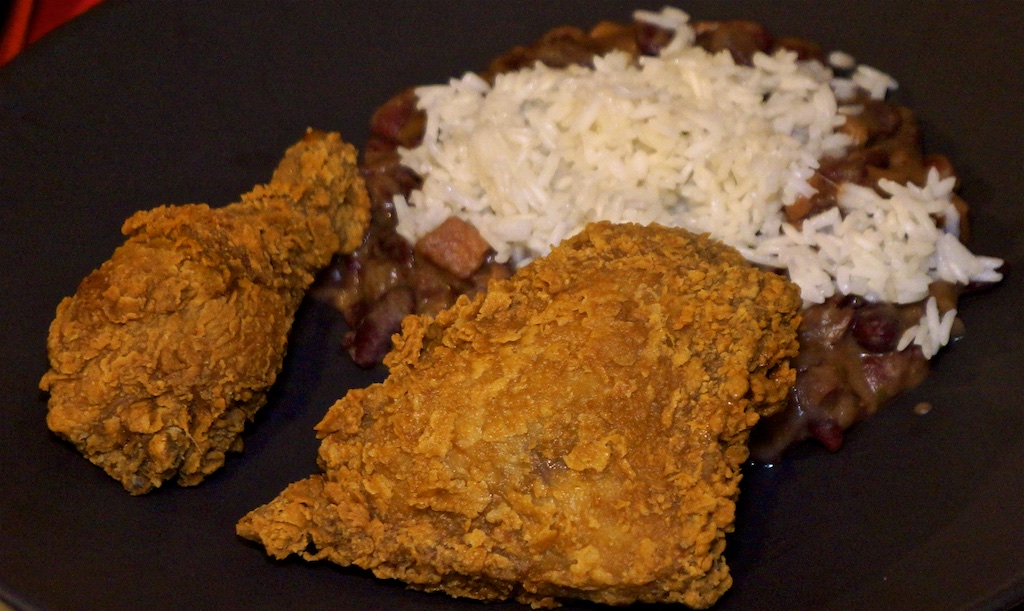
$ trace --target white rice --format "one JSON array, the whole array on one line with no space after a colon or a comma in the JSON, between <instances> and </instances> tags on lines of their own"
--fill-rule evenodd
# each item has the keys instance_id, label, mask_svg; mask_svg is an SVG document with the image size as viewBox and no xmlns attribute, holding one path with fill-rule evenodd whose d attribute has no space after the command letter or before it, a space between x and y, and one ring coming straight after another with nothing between
<instances>
[{"instance_id":1,"label":"white rice","mask_svg":"<svg viewBox=\"0 0 1024 611\"><path fill-rule=\"evenodd\" d=\"M827 62L829 66L837 70L853 70L857 65L854 57L849 54L842 51L832 51L827 58Z\"/></svg>"},{"instance_id":2,"label":"white rice","mask_svg":"<svg viewBox=\"0 0 1024 611\"><path fill-rule=\"evenodd\" d=\"M424 177L423 187L395 200L401 235L414 242L453 214L473 224L497 252L497 260L526 264L594 220L664 224L707 233L737 248L752 262L788 271L806 303L820 303L835 293L862 295L870 300L911 303L925 298L930 282L998 281L1000 260L972 255L957 239L960 218L951 202L953 180L931 172L924 187L881 182L885 195L854 185L844 185L838 196L839 207L805 220L800 230L784 221L783 207L815 192L808 182L824 156L841 155L852 142L835 129L860 108L846 103L859 88L879 100L898 85L890 76L867 66L857 65L849 79L834 78L831 69L815 61L798 61L793 51L754 55L752 67L736 65L728 52L713 55L696 46L686 13L669 7L658 13L638 11L636 18L676 32L674 40L656 57L641 57L638 62L616 50L594 60L594 66L553 69L540 64L496 77L493 87L471 72L444 85L417 88L420 107L428 114L424 138L418 148L401 150L402 162ZM947 341L955 310L939 319L936 310L901 339L918 344L929 357Z\"/></svg>"},{"instance_id":3,"label":"white rice","mask_svg":"<svg viewBox=\"0 0 1024 611\"><path fill-rule=\"evenodd\" d=\"M940 316L935 297L929 297L925 309L925 313L919 323L905 331L898 343L897 350L903 350L912 343L919 345L925 358L929 359L937 353L939 349L947 344L956 315L956 310L952 309Z\"/></svg>"}]
</instances>

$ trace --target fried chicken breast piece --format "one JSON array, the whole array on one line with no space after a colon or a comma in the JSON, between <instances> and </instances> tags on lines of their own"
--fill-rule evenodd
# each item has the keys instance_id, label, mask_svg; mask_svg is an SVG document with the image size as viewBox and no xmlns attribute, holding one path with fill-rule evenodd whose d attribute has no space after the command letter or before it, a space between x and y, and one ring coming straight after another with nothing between
<instances>
[{"instance_id":1,"label":"fried chicken breast piece","mask_svg":"<svg viewBox=\"0 0 1024 611\"><path fill-rule=\"evenodd\" d=\"M356 168L356 150L333 133L311 131L287 151L268 184L257 186L237 203L213 210L204 204L159 207L134 214L121 227L127 239L104 264L81 282L75 295L60 302L47 340L50 368L39 384L49 394L47 425L134 494L146 493L174 476L181 485L195 485L223 464L227 450L241 450L240 432L266 400L265 394L281 369L288 333L295 313L316 272L338 252L350 252L358 246L369 221L369 200Z\"/></svg>"},{"instance_id":2,"label":"fried chicken breast piece","mask_svg":"<svg viewBox=\"0 0 1024 611\"><path fill-rule=\"evenodd\" d=\"M563 596L605 603L680 602L699 609L712 605L732 584L723 554L726 534L733 529L734 510L749 431L759 417L779 409L795 376L787 361L797 353L799 289L781 276L753 268L734 249L679 229L597 223L472 300L465 297L433 319L410 315L385 362L391 373L383 383L349 391L318 424L320 473L288 486L276 499L245 516L237 525L239 535L261 543L277 559L291 554L370 569L379 577L401 579L415 588L492 601L511 597L538 607L553 606Z\"/></svg>"}]
</instances>

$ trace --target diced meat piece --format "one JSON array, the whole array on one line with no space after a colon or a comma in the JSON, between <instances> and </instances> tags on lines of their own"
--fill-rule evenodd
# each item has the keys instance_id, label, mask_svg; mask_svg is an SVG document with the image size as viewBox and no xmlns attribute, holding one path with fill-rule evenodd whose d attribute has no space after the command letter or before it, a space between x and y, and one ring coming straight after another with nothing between
<instances>
[{"instance_id":1,"label":"diced meat piece","mask_svg":"<svg viewBox=\"0 0 1024 611\"><path fill-rule=\"evenodd\" d=\"M415 246L417 254L424 256L437 265L463 279L469 278L483 263L491 247L471 224L456 217L450 217L438 227L421 238Z\"/></svg>"}]
</instances>

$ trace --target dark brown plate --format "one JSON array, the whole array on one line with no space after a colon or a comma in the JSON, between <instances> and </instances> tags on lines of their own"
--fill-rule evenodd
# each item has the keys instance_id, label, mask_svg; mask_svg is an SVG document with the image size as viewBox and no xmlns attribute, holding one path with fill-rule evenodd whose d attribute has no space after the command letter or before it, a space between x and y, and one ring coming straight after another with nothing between
<instances>
[{"instance_id":1,"label":"dark brown plate","mask_svg":"<svg viewBox=\"0 0 1024 611\"><path fill-rule=\"evenodd\" d=\"M45 336L57 302L120 243L119 225L133 210L196 200L222 205L267 177L283 150L309 126L340 131L351 142L363 143L373 108L406 85L436 82L482 66L497 53L565 23L589 27L601 18L629 19L633 5L607 2L362 2L278 3L259 0L176 3L111 1L59 30L0 71L0 292L0 381L0 597L15 607L47 609L270 609L481 608L474 603L414 592L361 571L295 561L275 562L233 534L236 519L316 468L313 425L344 390L381 379L382 371L366 372L350 366L336 348L343 327L333 312L307 304L292 338L292 350L272 400L246 434L246 451L197 489L167 488L134 498L45 429L45 399L35 387L45 368ZM1007 259L1012 273L1000 287L961 304L969 335L938 358L931 379L854 432L836 456L809 445L776 466L748 469L735 533L728 552L736 584L719 609L999 609L1024 599L1024 347L1022 265L1024 101L1024 13L1015 2L846 2L681 2L695 18L746 17L762 21L777 33L808 37L892 74L901 82L898 97L921 117L929 150L949 154L963 178L962 195L974 205L975 251ZM911 410L922 399L936 406L924 417Z\"/></svg>"}]
</instances>

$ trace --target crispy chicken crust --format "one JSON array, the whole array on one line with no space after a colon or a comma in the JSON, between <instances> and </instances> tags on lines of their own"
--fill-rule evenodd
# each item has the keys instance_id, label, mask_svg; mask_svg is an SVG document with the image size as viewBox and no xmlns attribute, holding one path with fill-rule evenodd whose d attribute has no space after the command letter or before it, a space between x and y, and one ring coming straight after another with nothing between
<instances>
[{"instance_id":1,"label":"crispy chicken crust","mask_svg":"<svg viewBox=\"0 0 1024 611\"><path fill-rule=\"evenodd\" d=\"M81 282L75 295L60 302L47 341L50 366L39 387L49 393L48 428L68 440L133 494L146 493L176 475L181 485L195 485L223 464L227 450L241 450L240 431L266 401L265 391L272 385L282 365L288 331L306 288L336 252L350 252L358 246L369 221L369 200L357 172L355 149L333 134L312 131L288 150L268 184L257 186L237 203L214 210L203 204L160 207L134 214L121 227L128 240L104 264Z\"/></svg>"},{"instance_id":2,"label":"crispy chicken crust","mask_svg":"<svg viewBox=\"0 0 1024 611\"><path fill-rule=\"evenodd\" d=\"M461 300L432 319L410 315L385 362L391 373L385 382L350 392L333 406L318 427L322 473L290 485L276 499L245 516L237 525L239 535L261 543L277 559L292 554L370 569L379 577L401 579L415 588L492 601L511 597L537 607L555 606L563 596L605 603L680 602L699 609L712 605L732 584L723 554L726 534L733 529L734 510L749 431L760 416L779 409L795 376L787 361L797 353L799 290L783 277L753 268L734 249L679 229L601 223L591 225L509 279L490 283L487 293Z\"/></svg>"}]
</instances>

